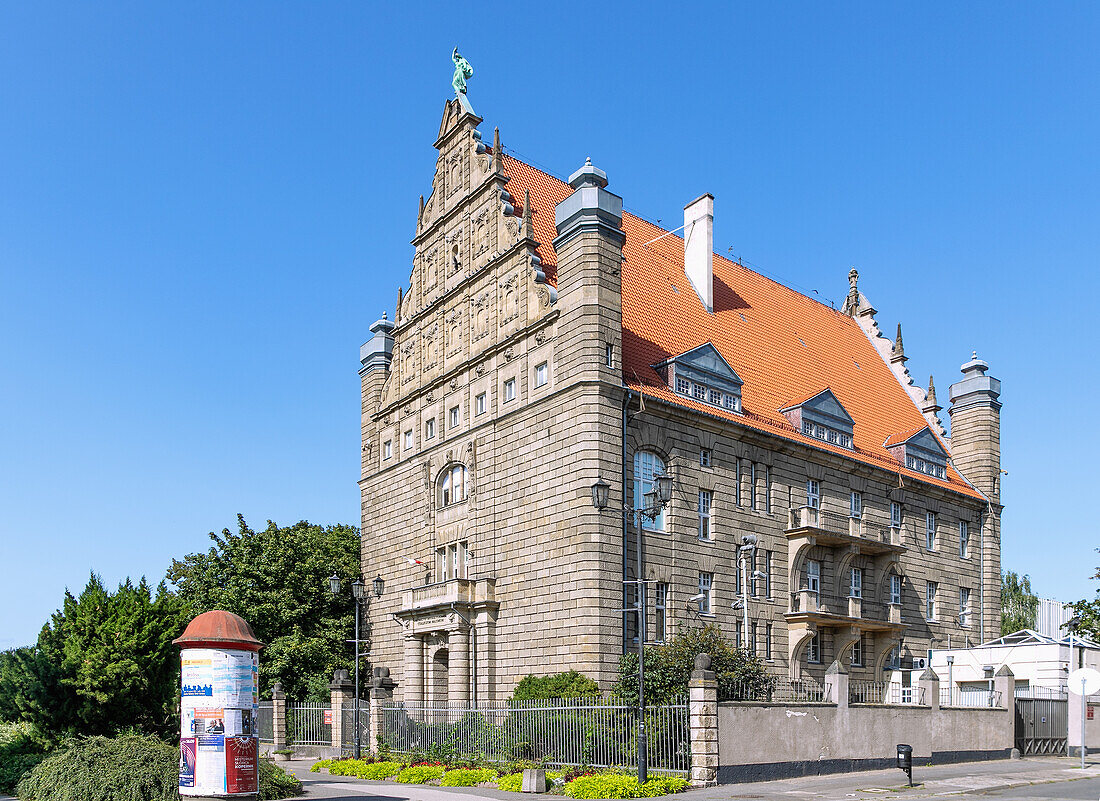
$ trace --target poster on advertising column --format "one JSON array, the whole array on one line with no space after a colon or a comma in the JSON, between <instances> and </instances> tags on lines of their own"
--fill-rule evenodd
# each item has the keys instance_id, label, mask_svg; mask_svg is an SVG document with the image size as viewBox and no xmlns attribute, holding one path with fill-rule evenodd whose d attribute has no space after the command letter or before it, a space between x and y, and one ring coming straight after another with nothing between
<instances>
[{"instance_id":1,"label":"poster on advertising column","mask_svg":"<svg viewBox=\"0 0 1100 801\"><path fill-rule=\"evenodd\" d=\"M227 737L225 747L226 792L230 794L247 794L256 793L258 789L257 762L258 756L258 739L251 737Z\"/></svg>"}]
</instances>

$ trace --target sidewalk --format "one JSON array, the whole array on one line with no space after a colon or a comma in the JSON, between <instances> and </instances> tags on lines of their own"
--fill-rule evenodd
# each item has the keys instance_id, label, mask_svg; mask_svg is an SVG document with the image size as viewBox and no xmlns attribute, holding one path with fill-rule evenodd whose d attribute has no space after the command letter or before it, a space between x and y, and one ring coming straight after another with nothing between
<instances>
[{"instance_id":1,"label":"sidewalk","mask_svg":"<svg viewBox=\"0 0 1100 801\"><path fill-rule=\"evenodd\" d=\"M1077 759L1048 757L967 763L929 767L914 766L914 788L905 788L905 774L900 769L804 777L753 783L730 784L685 792L675 797L684 801L737 801L741 799L796 799L808 801L860 801L885 798L904 800L959 794L965 795L1018 787L1100 777L1100 761L1091 759L1086 770L1081 770ZM420 801L473 801L477 799L516 800L527 796L486 788L447 788L374 781L309 772L312 761L297 761L282 764L305 783L310 797L336 797L347 794L374 795L391 799L405 798Z\"/></svg>"}]
</instances>

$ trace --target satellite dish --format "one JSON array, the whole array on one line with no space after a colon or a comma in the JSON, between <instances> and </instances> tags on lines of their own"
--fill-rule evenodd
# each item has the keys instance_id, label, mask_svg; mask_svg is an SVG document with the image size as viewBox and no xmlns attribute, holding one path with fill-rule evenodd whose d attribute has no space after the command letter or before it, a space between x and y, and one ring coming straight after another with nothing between
<instances>
[{"instance_id":1,"label":"satellite dish","mask_svg":"<svg viewBox=\"0 0 1100 801\"><path fill-rule=\"evenodd\" d=\"M1069 674L1067 681L1069 691L1075 694L1088 696L1097 693L1100 689L1100 671L1088 667L1075 670Z\"/></svg>"}]
</instances>

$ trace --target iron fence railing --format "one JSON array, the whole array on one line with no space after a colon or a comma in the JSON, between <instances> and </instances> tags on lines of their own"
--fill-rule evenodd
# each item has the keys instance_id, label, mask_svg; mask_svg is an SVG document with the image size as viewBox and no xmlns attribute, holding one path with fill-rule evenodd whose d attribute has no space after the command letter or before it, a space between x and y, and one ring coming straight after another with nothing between
<instances>
[{"instance_id":1,"label":"iron fence railing","mask_svg":"<svg viewBox=\"0 0 1100 801\"><path fill-rule=\"evenodd\" d=\"M273 742L274 738L273 721L273 705L271 701L259 702L257 721L257 726L258 738L260 742Z\"/></svg>"},{"instance_id":2,"label":"iron fence railing","mask_svg":"<svg viewBox=\"0 0 1100 801\"><path fill-rule=\"evenodd\" d=\"M480 702L476 704L395 704L382 707L382 737L387 747L396 752L432 751L440 755L480 755L493 760L529 759L542 761L551 766L627 767L637 765L637 708L624 700L584 698L529 701ZM650 769L685 774L690 770L690 745L687 702L682 701L668 705L648 707L645 718Z\"/></svg>"},{"instance_id":3,"label":"iron fence railing","mask_svg":"<svg viewBox=\"0 0 1100 801\"><path fill-rule=\"evenodd\" d=\"M882 681L850 681L848 689L849 704L882 704L886 702L888 682Z\"/></svg>"},{"instance_id":4,"label":"iron fence railing","mask_svg":"<svg viewBox=\"0 0 1100 801\"><path fill-rule=\"evenodd\" d=\"M1001 707L1001 692L984 689L941 686L940 691L940 705L946 707L963 707L968 708Z\"/></svg>"},{"instance_id":5,"label":"iron fence railing","mask_svg":"<svg viewBox=\"0 0 1100 801\"><path fill-rule=\"evenodd\" d=\"M1068 698L1068 690L1065 686L1054 688L1039 686L1018 686L1014 688L1014 696L1019 699L1042 699L1065 700Z\"/></svg>"},{"instance_id":6,"label":"iron fence railing","mask_svg":"<svg viewBox=\"0 0 1100 801\"><path fill-rule=\"evenodd\" d=\"M822 703L830 701L829 688L810 679L794 680L779 677L766 687L755 683L735 683L728 697L723 696L722 700L773 703Z\"/></svg>"},{"instance_id":7,"label":"iron fence railing","mask_svg":"<svg viewBox=\"0 0 1100 801\"><path fill-rule=\"evenodd\" d=\"M888 703L892 705L925 705L927 702L925 688L918 685L906 687L898 683L892 683L888 685L889 692L888 695Z\"/></svg>"},{"instance_id":8,"label":"iron fence railing","mask_svg":"<svg viewBox=\"0 0 1100 801\"><path fill-rule=\"evenodd\" d=\"M326 711L331 715L331 707L327 705L289 702L287 706L287 738L288 744L301 745L331 745L331 722L326 722Z\"/></svg>"}]
</instances>

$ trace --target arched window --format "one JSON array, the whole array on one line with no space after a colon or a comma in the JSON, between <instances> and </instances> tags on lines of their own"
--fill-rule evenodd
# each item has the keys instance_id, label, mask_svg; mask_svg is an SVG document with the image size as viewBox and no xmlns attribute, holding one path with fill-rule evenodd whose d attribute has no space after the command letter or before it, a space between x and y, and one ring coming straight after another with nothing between
<instances>
[{"instance_id":1,"label":"arched window","mask_svg":"<svg viewBox=\"0 0 1100 801\"><path fill-rule=\"evenodd\" d=\"M637 451L634 458L634 484L633 488L634 510L642 509L645 504L644 494L654 489L654 476L666 472L666 466L661 457L652 451ZM642 527L647 530L662 531L666 528L663 509L654 520L642 515Z\"/></svg>"},{"instance_id":2,"label":"arched window","mask_svg":"<svg viewBox=\"0 0 1100 801\"><path fill-rule=\"evenodd\" d=\"M466 468L460 464L456 464L445 470L441 475L439 482L439 504L440 508L446 507L464 501L466 497Z\"/></svg>"}]
</instances>

